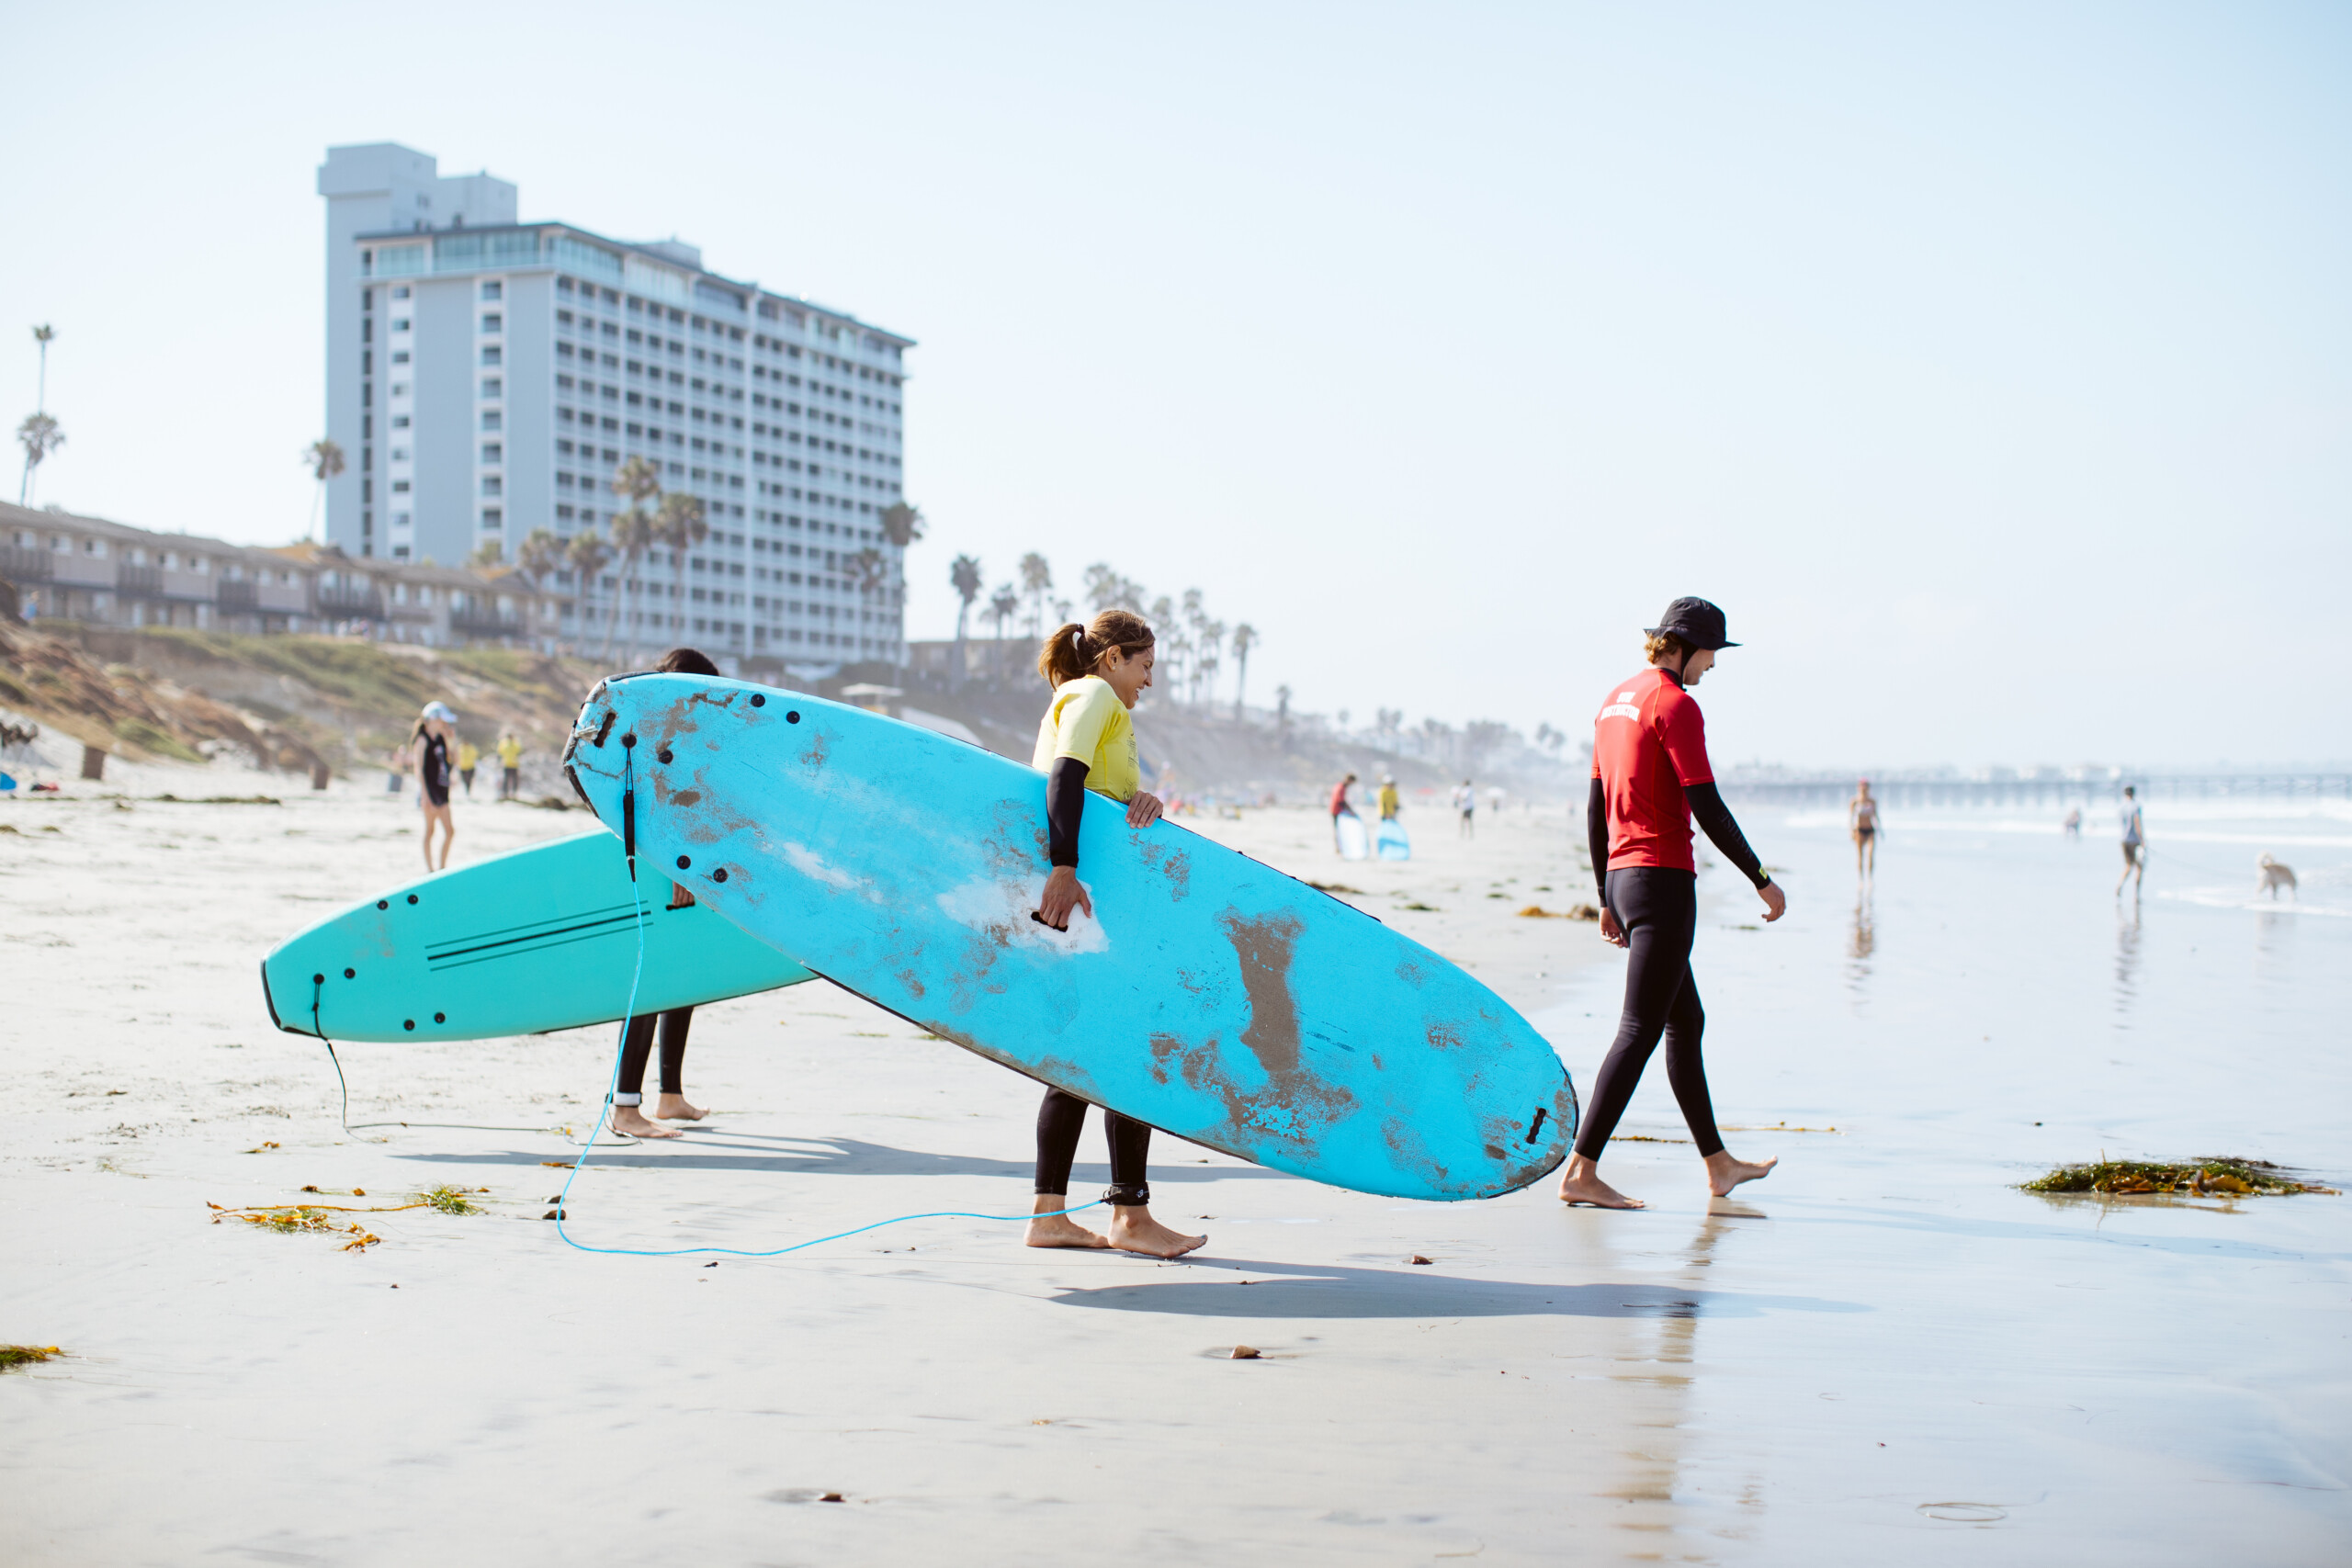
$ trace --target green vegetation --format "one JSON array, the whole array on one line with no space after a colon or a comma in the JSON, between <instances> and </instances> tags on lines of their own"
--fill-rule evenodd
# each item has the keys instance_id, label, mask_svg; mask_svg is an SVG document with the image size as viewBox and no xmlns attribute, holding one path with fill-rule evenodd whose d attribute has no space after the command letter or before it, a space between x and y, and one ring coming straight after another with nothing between
<instances>
[{"instance_id":1,"label":"green vegetation","mask_svg":"<svg viewBox=\"0 0 2352 1568\"><path fill-rule=\"evenodd\" d=\"M48 1361L62 1354L61 1348L56 1346L42 1347L17 1345L0 1345L0 1370L12 1369L18 1366Z\"/></svg>"},{"instance_id":2,"label":"green vegetation","mask_svg":"<svg viewBox=\"0 0 2352 1568\"><path fill-rule=\"evenodd\" d=\"M2167 1194L2202 1196L2241 1196L2335 1192L2335 1189L2294 1180L2269 1161L2219 1157L2187 1163L2165 1163L2102 1159L2098 1162L2058 1167L2041 1178L2023 1184L2023 1190L2050 1194L2097 1192L2109 1195Z\"/></svg>"},{"instance_id":3,"label":"green vegetation","mask_svg":"<svg viewBox=\"0 0 2352 1568\"><path fill-rule=\"evenodd\" d=\"M469 1214L486 1213L485 1208L472 1201L467 1190L445 1185L416 1195L418 1203L448 1214Z\"/></svg>"},{"instance_id":4,"label":"green vegetation","mask_svg":"<svg viewBox=\"0 0 2352 1568\"><path fill-rule=\"evenodd\" d=\"M201 762L206 760L201 754L165 730L147 720L132 716L115 720L111 731L118 739L149 753L187 762Z\"/></svg>"}]
</instances>

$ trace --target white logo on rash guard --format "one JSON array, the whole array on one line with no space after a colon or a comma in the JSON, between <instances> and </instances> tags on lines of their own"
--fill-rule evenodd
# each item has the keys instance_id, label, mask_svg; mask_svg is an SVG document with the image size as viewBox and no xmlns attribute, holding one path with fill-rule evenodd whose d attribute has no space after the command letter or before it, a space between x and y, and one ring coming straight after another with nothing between
<instances>
[{"instance_id":1,"label":"white logo on rash guard","mask_svg":"<svg viewBox=\"0 0 2352 1568\"><path fill-rule=\"evenodd\" d=\"M1621 701L1605 706L1600 715L1600 718L1619 717L1636 720L1640 717L1638 708L1632 705Z\"/></svg>"}]
</instances>

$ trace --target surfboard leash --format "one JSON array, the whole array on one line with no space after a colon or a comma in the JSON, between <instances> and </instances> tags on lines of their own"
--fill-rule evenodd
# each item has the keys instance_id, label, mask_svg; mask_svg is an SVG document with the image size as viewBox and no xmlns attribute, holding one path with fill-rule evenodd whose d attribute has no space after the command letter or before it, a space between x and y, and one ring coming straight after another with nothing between
<instances>
[{"instance_id":1,"label":"surfboard leash","mask_svg":"<svg viewBox=\"0 0 2352 1568\"><path fill-rule=\"evenodd\" d=\"M637 738L632 731L620 737L624 750L623 837L631 879L631 894L637 918L637 948L628 1000L621 1023L603 1109L565 1179L551 1213L560 1238L575 1249L594 1254L647 1257L671 1257L711 1254L749 1258L778 1257L898 1224L931 1218L961 1218L1005 1224L1069 1214L1101 1205L1102 1200L1046 1214L1002 1216L960 1212L931 1212L894 1216L850 1230L766 1250L708 1247L655 1249L596 1247L573 1239L565 1229L569 1191L592 1154L600 1129L609 1124L644 966L646 918L641 888L637 880L633 756Z\"/></svg>"}]
</instances>

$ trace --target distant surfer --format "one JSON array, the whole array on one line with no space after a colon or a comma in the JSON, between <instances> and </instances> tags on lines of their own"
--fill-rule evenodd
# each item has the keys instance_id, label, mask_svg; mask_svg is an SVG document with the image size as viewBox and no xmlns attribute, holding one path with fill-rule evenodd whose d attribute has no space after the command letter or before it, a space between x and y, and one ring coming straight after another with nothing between
<instances>
[{"instance_id":1,"label":"distant surfer","mask_svg":"<svg viewBox=\"0 0 2352 1568\"><path fill-rule=\"evenodd\" d=\"M1090 626L1068 622L1044 641L1036 666L1054 692L1039 729L1033 764L1045 775L1050 870L1036 917L1057 931L1068 931L1073 909L1093 916L1091 897L1077 877L1080 832L1085 793L1091 790L1126 804L1125 822L1133 829L1146 828L1161 816L1161 801L1140 790L1140 770L1131 713L1141 691L1152 683L1156 637L1148 623L1133 613L1111 608L1099 614ZM1119 1248L1161 1258L1180 1257L1204 1245L1205 1235L1183 1235L1158 1223L1149 1213L1147 1167L1151 1127L1104 1107L1112 1182L1102 1198L1113 1209L1106 1238L1066 1216L1069 1176L1089 1102L1057 1088L1047 1088L1039 1111L1034 1208L1030 1221L1024 1241L1034 1247Z\"/></svg>"},{"instance_id":2,"label":"distant surfer","mask_svg":"<svg viewBox=\"0 0 2352 1568\"><path fill-rule=\"evenodd\" d=\"M480 758L479 749L469 741L460 739L457 750L457 770L467 796L470 800L473 783Z\"/></svg>"},{"instance_id":3,"label":"distant surfer","mask_svg":"<svg viewBox=\"0 0 2352 1568\"><path fill-rule=\"evenodd\" d=\"M1351 771L1335 787L1329 798L1329 811L1333 828L1335 852L1345 853L1340 833L1340 825L1342 818L1353 818L1357 815L1349 797L1351 789L1359 776Z\"/></svg>"},{"instance_id":4,"label":"distant surfer","mask_svg":"<svg viewBox=\"0 0 2352 1568\"><path fill-rule=\"evenodd\" d=\"M1858 782L1857 795L1849 802L1849 829L1857 850L1858 874L1866 877L1874 875L1874 843L1879 831L1878 818L1878 804L1871 795L1870 781L1863 779Z\"/></svg>"},{"instance_id":5,"label":"distant surfer","mask_svg":"<svg viewBox=\"0 0 2352 1568\"><path fill-rule=\"evenodd\" d=\"M1666 1040L1668 1077L1716 1196L1767 1175L1778 1160L1737 1161L1724 1149L1714 1121L1700 1049L1704 1016L1689 964L1696 920L1693 816L1722 855L1751 880L1764 901L1768 923L1781 918L1786 900L1744 839L1713 783L1699 706L1688 694L1729 642L1723 611L1706 600L1685 597L1671 603L1660 625L1645 634L1649 668L1612 687L1596 720L1587 829L1600 896L1602 935L1631 953L1623 1007L1614 1043L1599 1071L1559 1191L1564 1201L1609 1208L1643 1208L1600 1179L1598 1165L1657 1043Z\"/></svg>"},{"instance_id":6,"label":"distant surfer","mask_svg":"<svg viewBox=\"0 0 2352 1568\"><path fill-rule=\"evenodd\" d=\"M1459 815L1458 837L1466 839L1475 838L1476 792L1470 780L1464 779L1453 794L1452 802Z\"/></svg>"},{"instance_id":7,"label":"distant surfer","mask_svg":"<svg viewBox=\"0 0 2352 1568\"><path fill-rule=\"evenodd\" d=\"M1400 798L1393 774L1384 774L1377 794L1378 817L1383 821L1395 821L1397 818L1400 807Z\"/></svg>"},{"instance_id":8,"label":"distant surfer","mask_svg":"<svg viewBox=\"0 0 2352 1568\"><path fill-rule=\"evenodd\" d=\"M615 1132L643 1139L678 1137L682 1133L648 1119L641 1111L643 1080L658 1023L660 1045L660 1091L653 1115L663 1120L702 1121L708 1112L689 1103L683 1095L683 1061L694 1010L692 1006L631 1017L628 1023L610 1124ZM673 648L652 666L653 671L718 677L721 673L708 658L695 649ZM692 893L673 884L667 907L673 910L695 904ZM507 742L514 739L510 731L501 742L502 759Z\"/></svg>"},{"instance_id":9,"label":"distant surfer","mask_svg":"<svg viewBox=\"0 0 2352 1568\"><path fill-rule=\"evenodd\" d=\"M2119 898L2126 883L2132 883L2136 898L2144 876L2146 840L2143 815L2133 786L2125 785L2120 810L2124 870L2115 891Z\"/></svg>"},{"instance_id":10,"label":"distant surfer","mask_svg":"<svg viewBox=\"0 0 2352 1568\"><path fill-rule=\"evenodd\" d=\"M2066 816L2063 820L2062 827L2064 836L2069 839L2079 839L2082 821L2082 814L2079 807L2070 807Z\"/></svg>"},{"instance_id":11,"label":"distant surfer","mask_svg":"<svg viewBox=\"0 0 2352 1568\"><path fill-rule=\"evenodd\" d=\"M419 779L424 857L428 872L446 870L455 828L449 809L451 770L450 741L455 733L456 713L437 700L425 705L413 729L408 749L410 761ZM437 822L443 832L438 863L434 854L434 829Z\"/></svg>"},{"instance_id":12,"label":"distant surfer","mask_svg":"<svg viewBox=\"0 0 2352 1568\"><path fill-rule=\"evenodd\" d=\"M514 798L518 795L520 779L519 764L523 750L522 741L510 728L503 733L496 745L502 769L502 778L498 798L506 799ZM717 674L715 668L710 673Z\"/></svg>"}]
</instances>

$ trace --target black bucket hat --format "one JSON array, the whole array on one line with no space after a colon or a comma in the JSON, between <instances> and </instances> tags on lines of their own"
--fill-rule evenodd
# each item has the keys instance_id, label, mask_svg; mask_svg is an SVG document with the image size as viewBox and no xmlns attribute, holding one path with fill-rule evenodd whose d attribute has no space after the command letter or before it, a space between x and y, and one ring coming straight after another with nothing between
<instances>
[{"instance_id":1,"label":"black bucket hat","mask_svg":"<svg viewBox=\"0 0 2352 1568\"><path fill-rule=\"evenodd\" d=\"M1713 650L1742 645L1727 639L1724 613L1715 604L1700 597L1680 597L1669 604L1658 626L1646 629L1649 635L1671 635L1695 649Z\"/></svg>"}]
</instances>

